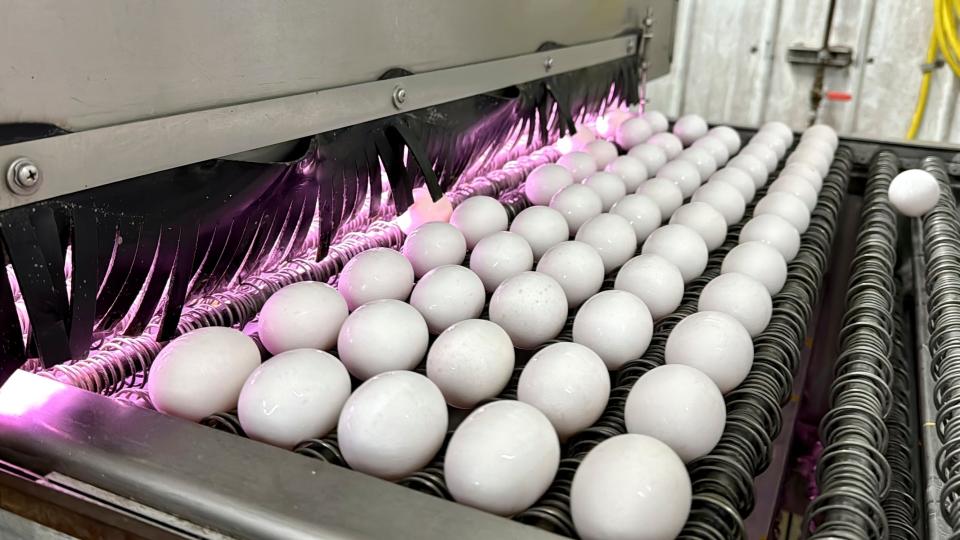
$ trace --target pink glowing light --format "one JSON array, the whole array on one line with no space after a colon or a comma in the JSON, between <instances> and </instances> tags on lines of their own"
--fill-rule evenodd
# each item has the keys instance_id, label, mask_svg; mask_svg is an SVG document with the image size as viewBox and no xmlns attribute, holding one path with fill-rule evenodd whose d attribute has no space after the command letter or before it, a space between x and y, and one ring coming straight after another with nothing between
<instances>
[{"instance_id":1,"label":"pink glowing light","mask_svg":"<svg viewBox=\"0 0 960 540\"><path fill-rule=\"evenodd\" d=\"M610 126L606 116L601 116L597 118L595 125L595 129L598 135L605 138L609 135L609 130Z\"/></svg>"},{"instance_id":2,"label":"pink glowing light","mask_svg":"<svg viewBox=\"0 0 960 540\"><path fill-rule=\"evenodd\" d=\"M17 370L0 389L0 417L20 417L31 411L47 406L55 397L65 389L62 383L23 371Z\"/></svg>"}]
</instances>

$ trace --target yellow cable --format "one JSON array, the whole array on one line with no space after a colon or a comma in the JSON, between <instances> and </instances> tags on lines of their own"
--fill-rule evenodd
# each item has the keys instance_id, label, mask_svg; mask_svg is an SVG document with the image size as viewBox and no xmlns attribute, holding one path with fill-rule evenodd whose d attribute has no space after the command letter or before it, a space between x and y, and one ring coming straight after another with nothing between
<instances>
[{"instance_id":1,"label":"yellow cable","mask_svg":"<svg viewBox=\"0 0 960 540\"><path fill-rule=\"evenodd\" d=\"M923 119L929 93L932 71L929 69L923 73L920 90L917 102L908 131L906 135L906 139L913 140L918 132ZM932 34L925 59L926 65L931 65L935 61L936 53L936 40Z\"/></svg>"},{"instance_id":2,"label":"yellow cable","mask_svg":"<svg viewBox=\"0 0 960 540\"><path fill-rule=\"evenodd\" d=\"M906 137L908 139L914 139L919 131L924 115L928 100L932 76L932 67L939 52L956 76L960 77L960 41L957 34L957 21L960 17L960 0L933 0L933 24L930 40L925 58L926 67L922 77L920 89L916 105Z\"/></svg>"}]
</instances>

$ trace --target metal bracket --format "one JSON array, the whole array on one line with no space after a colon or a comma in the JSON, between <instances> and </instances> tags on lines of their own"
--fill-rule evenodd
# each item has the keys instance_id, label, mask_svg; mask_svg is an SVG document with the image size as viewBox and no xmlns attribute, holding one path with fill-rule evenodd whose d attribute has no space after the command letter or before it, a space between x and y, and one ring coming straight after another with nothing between
<instances>
[{"instance_id":1,"label":"metal bracket","mask_svg":"<svg viewBox=\"0 0 960 540\"><path fill-rule=\"evenodd\" d=\"M787 62L794 64L821 65L826 67L843 68L850 66L853 61L853 50L851 47L840 45L831 46L825 49L801 46L797 45L789 48L787 52Z\"/></svg>"}]
</instances>

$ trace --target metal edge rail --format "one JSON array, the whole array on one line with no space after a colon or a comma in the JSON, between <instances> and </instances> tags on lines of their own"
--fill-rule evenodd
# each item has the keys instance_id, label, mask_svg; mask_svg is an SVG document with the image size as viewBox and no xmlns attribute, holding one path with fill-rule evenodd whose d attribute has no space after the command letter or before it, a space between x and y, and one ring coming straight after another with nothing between
<instances>
[{"instance_id":1,"label":"metal edge rail","mask_svg":"<svg viewBox=\"0 0 960 540\"><path fill-rule=\"evenodd\" d=\"M626 36L597 42L383 80L133 122L8 145L0 147L0 164L6 167L22 157L29 158L43 177L30 194L8 193L0 199L0 210L27 204L159 171L243 152L393 115L399 112L415 110L618 59L637 53L637 36Z\"/></svg>"}]
</instances>

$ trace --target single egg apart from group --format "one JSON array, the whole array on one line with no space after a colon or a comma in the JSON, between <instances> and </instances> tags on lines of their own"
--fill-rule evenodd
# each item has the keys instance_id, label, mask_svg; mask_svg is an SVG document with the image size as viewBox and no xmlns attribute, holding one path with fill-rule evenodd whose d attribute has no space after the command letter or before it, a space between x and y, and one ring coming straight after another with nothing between
<instances>
[{"instance_id":1,"label":"single egg apart from group","mask_svg":"<svg viewBox=\"0 0 960 540\"><path fill-rule=\"evenodd\" d=\"M568 225L563 215L557 210L544 206L532 206L523 210L515 217L510 226L510 232L520 235L526 240L532 251L535 260L539 260L548 249L555 245L568 239L570 234Z\"/></svg>"},{"instance_id":2,"label":"single egg apart from group","mask_svg":"<svg viewBox=\"0 0 960 540\"><path fill-rule=\"evenodd\" d=\"M726 313L738 320L749 333L751 337L756 337L766 328L772 315L772 300L769 292L762 283L747 275L733 272L718 275L703 288L699 299L698 306L699 311L716 311Z\"/></svg>"},{"instance_id":3,"label":"single egg apart from group","mask_svg":"<svg viewBox=\"0 0 960 540\"><path fill-rule=\"evenodd\" d=\"M412 369L418 365L426 353L429 339L428 327L423 317L413 306L397 300L387 299L368 303L355 310L344 322L339 335L337 348L340 359L354 377L364 380L387 371Z\"/></svg>"},{"instance_id":4,"label":"single egg apart from group","mask_svg":"<svg viewBox=\"0 0 960 540\"><path fill-rule=\"evenodd\" d=\"M565 168L554 163L549 163L538 166L528 175L524 183L524 193L529 201L535 205L547 205L555 194L564 188L574 183L573 175Z\"/></svg>"},{"instance_id":5,"label":"single egg apart from group","mask_svg":"<svg viewBox=\"0 0 960 540\"><path fill-rule=\"evenodd\" d=\"M431 222L423 225L416 229L405 239L401 252L410 262L414 270L415 277L419 278L434 268L445 265L458 264L463 262L466 252L466 241L463 235L456 227L444 222Z\"/></svg>"},{"instance_id":6,"label":"single egg apart from group","mask_svg":"<svg viewBox=\"0 0 960 540\"><path fill-rule=\"evenodd\" d=\"M549 207L559 212L567 221L569 236L574 236L582 225L592 218L600 214L604 210L602 201L595 191L587 186L580 184L574 184L564 188L550 200Z\"/></svg>"},{"instance_id":7,"label":"single egg apart from group","mask_svg":"<svg viewBox=\"0 0 960 540\"><path fill-rule=\"evenodd\" d=\"M528 508L540 498L553 480L559 465L560 449L557 435L548 418L534 407L521 401L501 400L482 406L469 415L457 428L450 440L444 458L444 478L449 492L457 502L503 516L511 516Z\"/></svg>"},{"instance_id":8,"label":"single egg apart from group","mask_svg":"<svg viewBox=\"0 0 960 540\"><path fill-rule=\"evenodd\" d=\"M701 311L683 319L671 330L666 343L664 357L667 365L680 364L695 368L707 375L717 386L722 393L726 393L736 388L747 376L753 364L753 344L750 334L737 319L723 312Z\"/></svg>"},{"instance_id":9,"label":"single egg apart from group","mask_svg":"<svg viewBox=\"0 0 960 540\"><path fill-rule=\"evenodd\" d=\"M340 328L349 313L347 303L333 287L324 283L311 281L304 281L285 286L269 297L259 314L259 336L265 348L272 354L278 354L289 350L305 348L328 350L335 346Z\"/></svg>"},{"instance_id":10,"label":"single egg apart from group","mask_svg":"<svg viewBox=\"0 0 960 540\"><path fill-rule=\"evenodd\" d=\"M598 293L586 301L577 312L573 325L573 341L589 348L598 354L609 370L617 370L629 361L641 357L651 342L653 330L653 320L647 307L637 296L622 290L610 290Z\"/></svg>"},{"instance_id":11,"label":"single egg apart from group","mask_svg":"<svg viewBox=\"0 0 960 540\"><path fill-rule=\"evenodd\" d=\"M450 406L469 410L482 401L496 396L502 391L509 381L514 369L515 355L513 344L505 331L493 322L480 319L469 319L454 324L439 335L431 347L427 356L426 373L429 379L434 382Z\"/></svg>"},{"instance_id":12,"label":"single egg apart from group","mask_svg":"<svg viewBox=\"0 0 960 540\"><path fill-rule=\"evenodd\" d=\"M940 190L938 181L929 173L921 169L914 169L901 172L896 176L890 184L888 193L891 204L903 215L910 217L919 217L933 209L939 200Z\"/></svg>"},{"instance_id":13,"label":"single egg apart from group","mask_svg":"<svg viewBox=\"0 0 960 540\"><path fill-rule=\"evenodd\" d=\"M635 295L645 304L655 321L674 312L681 305L684 289L684 282L683 277L679 269L661 256L648 253L633 258L623 265L617 274L614 285L615 289L629 292Z\"/></svg>"},{"instance_id":14,"label":"single egg apart from group","mask_svg":"<svg viewBox=\"0 0 960 540\"><path fill-rule=\"evenodd\" d=\"M475 196L467 199L461 203L454 209L450 219L450 224L460 230L464 237L468 249L472 249L481 239L496 232L506 230L508 225L508 216L502 204L494 198L485 196Z\"/></svg>"},{"instance_id":15,"label":"single egg apart from group","mask_svg":"<svg viewBox=\"0 0 960 540\"><path fill-rule=\"evenodd\" d=\"M434 269L421 278L411 294L410 303L422 316L431 334L438 334L457 322L478 317L482 311L486 298L484 285L480 278L468 268L458 265L446 265Z\"/></svg>"},{"instance_id":16,"label":"single egg apart from group","mask_svg":"<svg viewBox=\"0 0 960 540\"><path fill-rule=\"evenodd\" d=\"M726 419L726 408L723 396L717 386L707 375L692 367L680 364L660 365L639 378L629 392L624 411L624 418L627 432L651 436L670 446L685 463L706 455L717 445L723 432Z\"/></svg>"},{"instance_id":17,"label":"single egg apart from group","mask_svg":"<svg viewBox=\"0 0 960 540\"><path fill-rule=\"evenodd\" d=\"M338 445L345 461L352 469L388 480L398 480L423 468L438 452L444 440L448 425L447 405L441 392L427 377L411 371L389 371L378 375L361 384L345 402L337 424Z\"/></svg>"},{"instance_id":18,"label":"single egg apart from group","mask_svg":"<svg viewBox=\"0 0 960 540\"><path fill-rule=\"evenodd\" d=\"M550 420L562 441L594 424L599 418L606 407L610 390L610 376L602 359L588 347L575 343L562 342L550 345L536 353L525 365L518 382L517 399L536 407Z\"/></svg>"},{"instance_id":19,"label":"single egg apart from group","mask_svg":"<svg viewBox=\"0 0 960 540\"><path fill-rule=\"evenodd\" d=\"M492 292L507 278L532 269L534 261L532 249L525 239L518 234L506 231L502 231L493 234L479 241L471 253L470 262L470 269L476 273L483 283L487 292Z\"/></svg>"},{"instance_id":20,"label":"single egg apart from group","mask_svg":"<svg viewBox=\"0 0 960 540\"><path fill-rule=\"evenodd\" d=\"M271 358L258 367L245 382L240 393L238 403L238 416L241 427L249 438L284 448L291 448L302 441L325 436L335 427L343 405L351 393L351 383L349 374L341 362L333 356L320 350L304 348L286 351Z\"/></svg>"},{"instance_id":21,"label":"single egg apart from group","mask_svg":"<svg viewBox=\"0 0 960 540\"><path fill-rule=\"evenodd\" d=\"M679 269L686 284L702 274L706 267L709 255L706 243L694 230L683 225L670 224L659 228L648 237L642 248L642 254L655 254L665 259Z\"/></svg>"},{"instance_id":22,"label":"single egg apart from group","mask_svg":"<svg viewBox=\"0 0 960 540\"><path fill-rule=\"evenodd\" d=\"M557 336L565 324L568 312L567 300L560 284L548 275L538 272L523 272L504 281L492 295L489 305L489 320L497 324L507 332L515 346L522 349L532 349Z\"/></svg>"},{"instance_id":23,"label":"single egg apart from group","mask_svg":"<svg viewBox=\"0 0 960 540\"><path fill-rule=\"evenodd\" d=\"M536 271L552 277L561 287L567 300L569 309L576 308L600 290L605 274L603 262L599 254L592 246L583 242L575 241L565 241L554 246L547 251L537 264Z\"/></svg>"},{"instance_id":24,"label":"single egg apart from group","mask_svg":"<svg viewBox=\"0 0 960 540\"><path fill-rule=\"evenodd\" d=\"M406 300L414 286L414 271L410 262L400 252L387 248L375 248L360 253L347 262L338 278L337 289L347 303L348 308L352 311L364 304L377 300L387 299Z\"/></svg>"}]
</instances>

